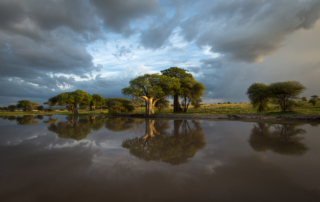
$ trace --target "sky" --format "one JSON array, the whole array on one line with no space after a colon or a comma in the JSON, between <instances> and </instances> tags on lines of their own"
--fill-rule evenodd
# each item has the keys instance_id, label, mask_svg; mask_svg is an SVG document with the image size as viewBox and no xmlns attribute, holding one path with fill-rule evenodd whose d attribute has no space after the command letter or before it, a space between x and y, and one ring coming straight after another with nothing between
<instances>
[{"instance_id":1,"label":"sky","mask_svg":"<svg viewBox=\"0 0 320 202\"><path fill-rule=\"evenodd\" d=\"M203 103L234 102L249 102L245 92L252 83L269 83L287 81L299 81L308 88L302 95L308 98L315 94L320 96L320 19L320 0L191 0L187 1L177 0L44 0L0 0L0 106L15 104L20 100L30 100L41 104L57 94L81 89L91 94L101 94L104 98L113 97L124 97L121 93L121 89L129 86L129 80L147 73L158 73L162 70L172 67L179 67L189 70L198 82L202 82L206 88L203 98Z\"/></svg>"}]
</instances>

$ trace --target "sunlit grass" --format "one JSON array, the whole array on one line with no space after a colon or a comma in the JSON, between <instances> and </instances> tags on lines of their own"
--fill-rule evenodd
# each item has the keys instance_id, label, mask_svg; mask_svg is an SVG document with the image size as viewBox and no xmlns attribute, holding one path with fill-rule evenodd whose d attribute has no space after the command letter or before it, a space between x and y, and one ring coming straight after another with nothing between
<instances>
[{"instance_id":1,"label":"sunlit grass","mask_svg":"<svg viewBox=\"0 0 320 202\"><path fill-rule=\"evenodd\" d=\"M236 104L213 104L203 105L198 109L194 109L194 107L190 105L186 114L223 114L227 115L242 114L257 113L255 107L254 109L250 103L240 103ZM56 110L57 111L51 112L36 111L30 112L17 111L13 112L0 112L0 116L6 116L29 115L55 115L53 114L62 115L73 115L72 112ZM318 103L314 106L307 102L298 102L301 106L295 108L294 112L287 112L284 114L290 114L294 113L303 114L320 114L320 103ZM279 115L283 114L279 106L274 104L269 104L269 110L265 112L268 115ZM105 114L109 111L105 109L103 110L90 111L88 110L79 110L79 115ZM137 113L142 114L146 111L144 107L140 107L130 113ZM162 113L173 113L173 107L171 106L159 112ZM158 109L155 107L155 113L159 113ZM185 114L184 112L179 114Z\"/></svg>"},{"instance_id":2,"label":"sunlit grass","mask_svg":"<svg viewBox=\"0 0 320 202\"><path fill-rule=\"evenodd\" d=\"M240 114L257 113L256 108L253 108L252 104L248 103L239 103L237 104L213 104L203 105L198 109L194 109L194 107L190 106L187 112L187 114L225 114L227 115ZM295 109L294 113L311 114L320 114L320 104L318 104L314 106L311 104L307 102L299 102L301 106L296 108ZM274 113L279 114L283 114L280 109L278 105L272 104L269 105L269 110L266 111L267 114L271 114ZM160 113L173 113L173 107L171 106L166 109L161 111ZM145 108L138 108L132 113L144 113ZM155 113L159 113L158 109L155 108ZM289 113L293 113L291 112L286 112ZM185 113L180 113L183 114Z\"/></svg>"}]
</instances>

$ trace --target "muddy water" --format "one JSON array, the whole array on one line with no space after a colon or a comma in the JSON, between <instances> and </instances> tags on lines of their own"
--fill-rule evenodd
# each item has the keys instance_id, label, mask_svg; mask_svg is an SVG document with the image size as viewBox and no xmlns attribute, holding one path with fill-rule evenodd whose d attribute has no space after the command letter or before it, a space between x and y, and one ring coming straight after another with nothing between
<instances>
[{"instance_id":1,"label":"muddy water","mask_svg":"<svg viewBox=\"0 0 320 202\"><path fill-rule=\"evenodd\" d=\"M55 116L26 116L22 117L0 117L0 201L195 201L320 201L320 125L286 123L223 121L201 121L183 120L110 118L102 116L85 116L77 117Z\"/></svg>"}]
</instances>

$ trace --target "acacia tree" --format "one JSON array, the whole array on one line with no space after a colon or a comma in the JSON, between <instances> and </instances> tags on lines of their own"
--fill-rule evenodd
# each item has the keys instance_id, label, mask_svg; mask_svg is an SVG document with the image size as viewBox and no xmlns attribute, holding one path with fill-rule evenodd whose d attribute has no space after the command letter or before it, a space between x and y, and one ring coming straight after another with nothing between
<instances>
[{"instance_id":1,"label":"acacia tree","mask_svg":"<svg viewBox=\"0 0 320 202\"><path fill-rule=\"evenodd\" d=\"M268 107L269 99L270 95L268 86L266 84L260 83L253 83L248 89L246 93L248 96L250 100L253 107L257 107L257 112L261 112L265 111Z\"/></svg>"},{"instance_id":2,"label":"acacia tree","mask_svg":"<svg viewBox=\"0 0 320 202\"><path fill-rule=\"evenodd\" d=\"M83 91L78 89L78 90L72 92L68 92L62 93L56 96L49 99L49 102L54 105L56 103L59 105L67 105L67 107L71 107L71 109L74 114L78 114L78 104L88 105L90 102L92 98L91 97L89 94Z\"/></svg>"},{"instance_id":3,"label":"acacia tree","mask_svg":"<svg viewBox=\"0 0 320 202\"><path fill-rule=\"evenodd\" d=\"M181 68L175 67L171 67L168 69L162 70L161 72L162 74L173 78L182 79L187 77L191 78L193 77L191 73L188 73L188 70ZM174 112L178 112L180 108L179 98L180 92L181 94L181 89L179 88L174 89L174 90L172 94L174 99Z\"/></svg>"},{"instance_id":4,"label":"acacia tree","mask_svg":"<svg viewBox=\"0 0 320 202\"><path fill-rule=\"evenodd\" d=\"M16 105L9 105L8 108L10 111L15 111Z\"/></svg>"},{"instance_id":5,"label":"acacia tree","mask_svg":"<svg viewBox=\"0 0 320 202\"><path fill-rule=\"evenodd\" d=\"M146 102L146 107L145 114L148 115L154 114L154 107L157 101L167 96L172 94L175 90L180 88L180 84L179 79L157 74L145 74L145 75L137 77L137 78L130 80L130 86L122 89L122 93L125 95L130 95L135 97L139 97L143 98Z\"/></svg>"},{"instance_id":6,"label":"acacia tree","mask_svg":"<svg viewBox=\"0 0 320 202\"><path fill-rule=\"evenodd\" d=\"M100 106L105 105L105 103L104 99L101 95L97 94L93 94L92 97L90 104L90 111L94 111L95 110L95 106Z\"/></svg>"},{"instance_id":7,"label":"acacia tree","mask_svg":"<svg viewBox=\"0 0 320 202\"><path fill-rule=\"evenodd\" d=\"M40 104L36 102L32 102L28 100L21 100L20 102L19 100L16 107L19 108L17 109L21 108L25 111L32 111L36 105L37 106L40 105Z\"/></svg>"},{"instance_id":8,"label":"acacia tree","mask_svg":"<svg viewBox=\"0 0 320 202\"><path fill-rule=\"evenodd\" d=\"M293 108L295 104L294 101L297 99L299 99L299 95L307 88L299 82L297 81L288 81L286 82L280 82L272 83L269 85L269 89L271 93L271 96L275 98L275 99L279 104L283 112L284 112Z\"/></svg>"},{"instance_id":9,"label":"acacia tree","mask_svg":"<svg viewBox=\"0 0 320 202\"><path fill-rule=\"evenodd\" d=\"M180 79L181 85L181 93L180 95L183 99L182 106L183 104L183 111L186 112L190 103L194 101L195 102L200 101L205 89L204 85L201 83L196 81L194 78L190 77L187 77Z\"/></svg>"}]
</instances>

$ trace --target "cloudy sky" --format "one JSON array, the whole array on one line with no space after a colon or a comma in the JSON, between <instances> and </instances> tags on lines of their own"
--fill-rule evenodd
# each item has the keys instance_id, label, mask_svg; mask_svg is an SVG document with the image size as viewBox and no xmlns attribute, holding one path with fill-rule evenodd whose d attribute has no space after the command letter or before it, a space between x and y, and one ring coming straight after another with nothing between
<instances>
[{"instance_id":1,"label":"cloudy sky","mask_svg":"<svg viewBox=\"0 0 320 202\"><path fill-rule=\"evenodd\" d=\"M205 85L204 103L216 103L221 101L240 102L247 102L246 90L254 81L268 84L273 82L293 80L299 81L307 87L303 96L320 95L319 87L320 83L320 0L192 0L188 1L176 0L54 0L0 0L0 105L5 106L23 99L44 103L49 98L62 92L81 89L91 94L97 93L105 97L123 97L120 90L128 85L129 80L145 73L155 73L174 66L190 70L196 79Z\"/></svg>"}]
</instances>

